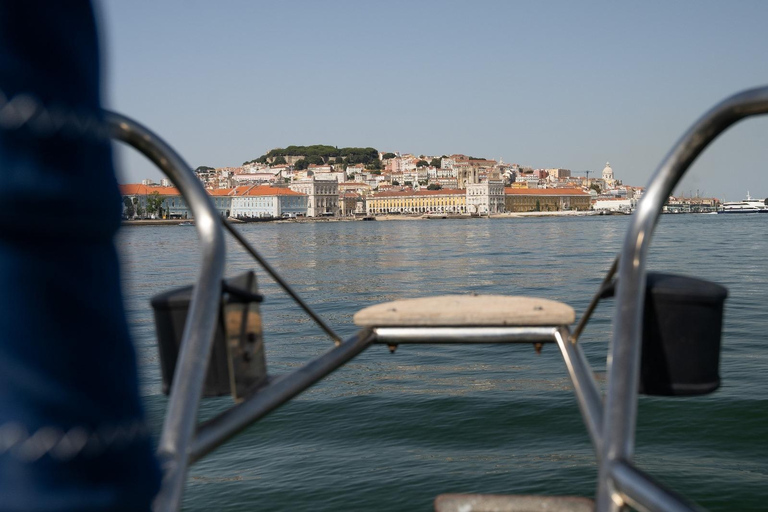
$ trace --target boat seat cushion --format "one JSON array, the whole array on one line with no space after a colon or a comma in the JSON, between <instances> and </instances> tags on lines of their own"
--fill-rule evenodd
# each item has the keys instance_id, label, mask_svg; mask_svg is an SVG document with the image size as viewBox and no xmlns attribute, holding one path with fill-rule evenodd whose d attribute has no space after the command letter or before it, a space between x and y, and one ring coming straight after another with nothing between
<instances>
[{"instance_id":1,"label":"boat seat cushion","mask_svg":"<svg viewBox=\"0 0 768 512\"><path fill-rule=\"evenodd\" d=\"M594 508L594 501L588 498L565 496L506 495L456 494L444 494L437 497L434 504L435 512L592 512Z\"/></svg>"},{"instance_id":2,"label":"boat seat cushion","mask_svg":"<svg viewBox=\"0 0 768 512\"><path fill-rule=\"evenodd\" d=\"M565 303L539 298L516 296L488 295L444 295L439 296L400 300L371 306L356 313L353 318L355 324L364 327L427 327L450 326L559 326L572 324L575 319L574 310Z\"/></svg>"}]
</instances>

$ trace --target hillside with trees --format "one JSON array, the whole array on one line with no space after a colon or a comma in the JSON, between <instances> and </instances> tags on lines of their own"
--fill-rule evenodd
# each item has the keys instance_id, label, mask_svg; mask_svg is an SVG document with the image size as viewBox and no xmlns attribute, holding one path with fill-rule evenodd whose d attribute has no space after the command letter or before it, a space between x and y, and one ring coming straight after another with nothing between
<instances>
[{"instance_id":1,"label":"hillside with trees","mask_svg":"<svg viewBox=\"0 0 768 512\"><path fill-rule=\"evenodd\" d=\"M299 169L307 168L311 164L321 165L325 164L348 165L363 164L366 168L374 170L382 168L378 150L370 147L364 148L349 147L341 148L325 145L298 146L292 145L285 148L276 148L253 160L244 162L243 166L253 163L260 163L274 165L287 162L285 157L304 157L293 164Z\"/></svg>"}]
</instances>

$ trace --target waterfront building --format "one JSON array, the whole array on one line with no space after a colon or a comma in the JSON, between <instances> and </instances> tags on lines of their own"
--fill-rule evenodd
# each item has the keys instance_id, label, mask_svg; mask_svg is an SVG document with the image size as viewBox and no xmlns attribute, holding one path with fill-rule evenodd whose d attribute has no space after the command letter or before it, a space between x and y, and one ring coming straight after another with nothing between
<instances>
[{"instance_id":1,"label":"waterfront building","mask_svg":"<svg viewBox=\"0 0 768 512\"><path fill-rule=\"evenodd\" d=\"M468 183L466 187L466 203L468 212L481 214L500 213L505 212L505 193L504 182L499 179L489 179L478 183Z\"/></svg>"},{"instance_id":2,"label":"waterfront building","mask_svg":"<svg viewBox=\"0 0 768 512\"><path fill-rule=\"evenodd\" d=\"M146 218L187 219L193 217L185 200L175 187L166 187L138 184L124 184L119 186L121 196L123 200L123 216L133 218ZM222 217L229 217L231 208L231 202L228 196L229 189L216 189L207 191L211 196L217 210ZM148 198L156 193L163 200L161 204L162 213L147 213ZM126 204L126 200L131 206ZM133 212L129 216L129 211Z\"/></svg>"},{"instance_id":3,"label":"waterfront building","mask_svg":"<svg viewBox=\"0 0 768 512\"><path fill-rule=\"evenodd\" d=\"M214 190L208 190L208 194L212 196L212 200L219 214L223 218L228 218L231 214L231 200L230 193L232 189L218 189ZM169 206L169 218L188 218L192 216L186 205L183 197L180 195L178 196L169 198L172 204L175 203L180 203L178 211L174 213L174 206ZM187 212L185 216L180 215L183 209L187 209Z\"/></svg>"},{"instance_id":4,"label":"waterfront building","mask_svg":"<svg viewBox=\"0 0 768 512\"><path fill-rule=\"evenodd\" d=\"M632 210L636 207L637 201L633 198L611 198L601 197L593 201L593 209L597 211L612 211L616 212L625 211L627 212Z\"/></svg>"},{"instance_id":5,"label":"waterfront building","mask_svg":"<svg viewBox=\"0 0 768 512\"><path fill-rule=\"evenodd\" d=\"M308 195L282 187L276 187L259 185L247 187L238 187L227 191L226 197L231 201L231 209L230 216L236 218L279 218L284 214L306 216L308 199Z\"/></svg>"},{"instance_id":6,"label":"waterfront building","mask_svg":"<svg viewBox=\"0 0 768 512\"><path fill-rule=\"evenodd\" d=\"M447 213L466 213L466 190L450 189L432 190L422 189L417 191L412 190L380 192L366 198L366 214L371 215L394 213L426 213L430 212Z\"/></svg>"},{"instance_id":7,"label":"waterfront building","mask_svg":"<svg viewBox=\"0 0 768 512\"><path fill-rule=\"evenodd\" d=\"M505 195L505 211L512 212L552 211L575 210L590 210L591 195L579 189L539 189L508 187L504 189Z\"/></svg>"},{"instance_id":8,"label":"waterfront building","mask_svg":"<svg viewBox=\"0 0 768 512\"><path fill-rule=\"evenodd\" d=\"M290 185L290 189L308 196L307 205L307 216L311 217L326 216L336 216L339 212L339 189L337 181L330 181L316 180L313 176L308 179L294 182Z\"/></svg>"},{"instance_id":9,"label":"waterfront building","mask_svg":"<svg viewBox=\"0 0 768 512\"><path fill-rule=\"evenodd\" d=\"M360 195L354 192L340 192L339 197L339 208L341 217L348 216L353 216L358 208L358 202L363 201Z\"/></svg>"},{"instance_id":10,"label":"waterfront building","mask_svg":"<svg viewBox=\"0 0 768 512\"><path fill-rule=\"evenodd\" d=\"M163 210L163 216L168 215L168 198L174 198L181 197L179 191L174 187L165 187L152 184L150 180L143 180L141 184L127 184L119 185L120 194L123 202L122 214L124 218L146 218L146 213L149 197L156 193L164 199L162 206Z\"/></svg>"}]
</instances>

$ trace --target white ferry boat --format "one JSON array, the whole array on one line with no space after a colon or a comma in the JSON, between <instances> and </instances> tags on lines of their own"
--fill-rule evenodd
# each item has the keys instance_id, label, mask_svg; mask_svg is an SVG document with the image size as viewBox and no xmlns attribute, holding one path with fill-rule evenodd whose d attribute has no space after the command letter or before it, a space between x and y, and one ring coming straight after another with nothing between
<instances>
[{"instance_id":1,"label":"white ferry boat","mask_svg":"<svg viewBox=\"0 0 768 512\"><path fill-rule=\"evenodd\" d=\"M768 207L765 199L753 199L747 191L747 196L745 200L733 202L727 202L723 203L722 208L716 212L720 214L729 213L740 213L744 214L749 213L768 213Z\"/></svg>"}]
</instances>

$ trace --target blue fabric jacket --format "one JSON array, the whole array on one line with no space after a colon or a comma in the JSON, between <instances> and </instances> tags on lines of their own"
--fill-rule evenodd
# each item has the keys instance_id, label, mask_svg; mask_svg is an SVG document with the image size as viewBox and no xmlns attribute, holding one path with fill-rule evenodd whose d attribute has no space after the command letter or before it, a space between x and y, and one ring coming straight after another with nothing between
<instances>
[{"instance_id":1,"label":"blue fabric jacket","mask_svg":"<svg viewBox=\"0 0 768 512\"><path fill-rule=\"evenodd\" d=\"M95 25L90 4L86 1L57 2L0 0L0 509L34 511L148 510L161 480L144 421L138 391L135 355L129 338L121 296L118 266L113 237L120 224L121 208L109 142L69 130L47 130L34 123L20 123L8 118L7 102L30 97L51 112L100 116L100 70Z\"/></svg>"}]
</instances>

